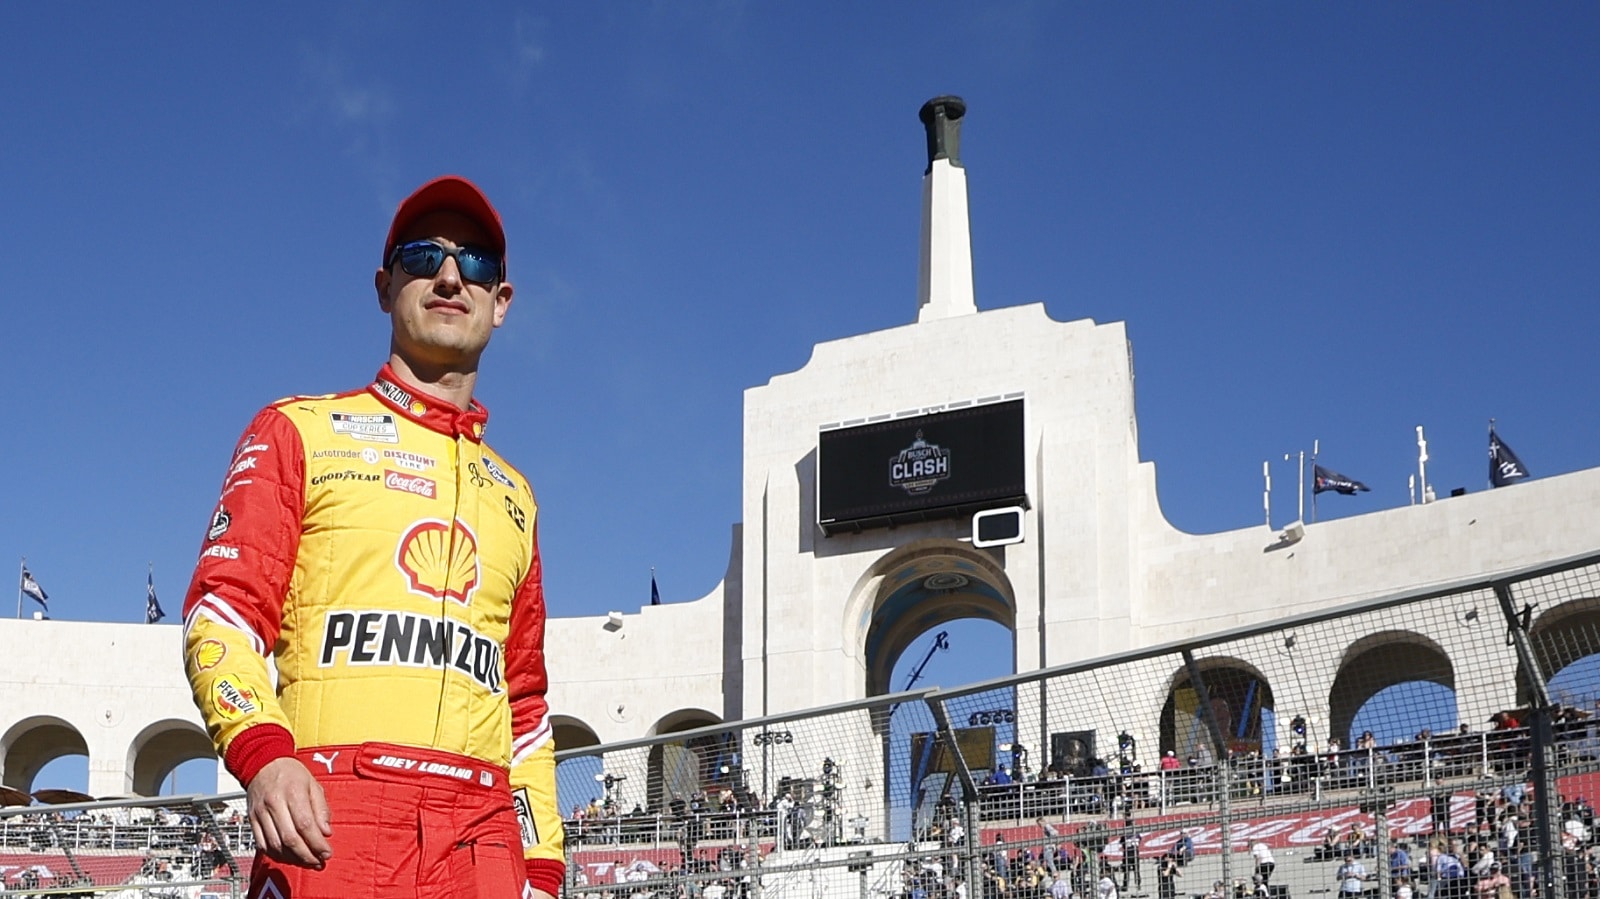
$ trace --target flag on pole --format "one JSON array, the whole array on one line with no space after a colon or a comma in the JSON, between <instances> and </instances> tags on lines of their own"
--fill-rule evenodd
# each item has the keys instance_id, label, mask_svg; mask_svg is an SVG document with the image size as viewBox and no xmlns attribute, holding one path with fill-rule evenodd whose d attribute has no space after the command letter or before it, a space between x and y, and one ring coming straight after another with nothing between
<instances>
[{"instance_id":1,"label":"flag on pole","mask_svg":"<svg viewBox=\"0 0 1600 899\"><path fill-rule=\"evenodd\" d=\"M1499 437L1491 424L1489 439L1490 479L1492 487L1506 486L1529 476L1527 469L1513 451Z\"/></svg>"},{"instance_id":2,"label":"flag on pole","mask_svg":"<svg viewBox=\"0 0 1600 899\"><path fill-rule=\"evenodd\" d=\"M1314 494L1331 491L1346 495L1355 495L1358 491L1363 492L1370 491L1369 487L1362 482L1352 479L1320 465L1314 465Z\"/></svg>"},{"instance_id":3,"label":"flag on pole","mask_svg":"<svg viewBox=\"0 0 1600 899\"><path fill-rule=\"evenodd\" d=\"M153 571L147 576L147 593L146 624L155 624L165 617L165 612L161 609L153 583Z\"/></svg>"},{"instance_id":4,"label":"flag on pole","mask_svg":"<svg viewBox=\"0 0 1600 899\"><path fill-rule=\"evenodd\" d=\"M656 606L660 605L661 601L654 572L652 569L651 582L651 605Z\"/></svg>"},{"instance_id":5,"label":"flag on pole","mask_svg":"<svg viewBox=\"0 0 1600 899\"><path fill-rule=\"evenodd\" d=\"M35 600L48 612L48 596L25 565L22 569L20 586L22 593Z\"/></svg>"}]
</instances>

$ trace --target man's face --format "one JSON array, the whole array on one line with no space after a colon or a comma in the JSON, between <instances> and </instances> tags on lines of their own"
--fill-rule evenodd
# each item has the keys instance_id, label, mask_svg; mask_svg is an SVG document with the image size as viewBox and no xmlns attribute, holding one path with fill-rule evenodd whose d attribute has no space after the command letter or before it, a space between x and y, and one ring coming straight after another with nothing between
<instances>
[{"instance_id":1,"label":"man's face","mask_svg":"<svg viewBox=\"0 0 1600 899\"><path fill-rule=\"evenodd\" d=\"M407 274L398 262L376 273L375 285L381 309L391 317L394 348L413 368L420 366L454 368L464 364L475 366L493 330L502 324L512 298L513 286L505 281L485 285L463 279L457 260L448 256L431 278ZM453 212L435 212L418 219L399 239L399 244L415 240L434 240L448 249L469 245L490 246L489 236L470 218Z\"/></svg>"}]
</instances>

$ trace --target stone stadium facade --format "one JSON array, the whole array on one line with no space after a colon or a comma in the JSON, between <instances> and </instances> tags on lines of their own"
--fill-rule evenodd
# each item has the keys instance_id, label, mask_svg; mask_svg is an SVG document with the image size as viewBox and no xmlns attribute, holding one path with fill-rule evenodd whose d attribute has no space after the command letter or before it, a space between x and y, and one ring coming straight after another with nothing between
<instances>
[{"instance_id":1,"label":"stone stadium facade","mask_svg":"<svg viewBox=\"0 0 1600 899\"><path fill-rule=\"evenodd\" d=\"M1154 462L1140 460L1131 349L1123 324L1051 320L1041 304L978 311L973 292L965 175L959 156L960 107L953 101L928 106L929 166L924 180L923 253L917 318L909 325L818 344L806 366L744 391L742 521L733 527L728 567L719 586L698 600L599 616L551 619L547 639L558 747L572 749L885 694L894 660L927 629L957 618L987 618L1014 632L1017 671L1027 671L1174 641L1358 600L1468 580L1600 550L1600 468L1277 532L1264 525L1216 534L1183 534L1166 521L1157 498ZM211 753L181 674L179 627L22 620L0 622L7 650L0 665L0 781L27 790L44 764L61 755L87 754L91 794L151 794L175 765ZM1021 426L1010 452L1021 484L1012 496L994 483L978 483L975 498L942 498L943 474L969 464L953 450L900 487L905 500L824 522L826 513L854 502L822 477L825 434L893 433L897 423L939 425L1005 403L1021 403ZM972 541L971 511L993 505L1020 506L1021 542L979 548ZM1568 608L1540 609L1534 628L1590 626L1600 613L1582 599ZM1449 657L1448 636L1420 635L1381 647L1351 645L1345 658L1412 645ZM1307 672L1313 695L1330 696L1340 670ZM1511 694L1458 710L1462 720L1482 719L1493 706L1516 703ZM1283 674L1284 659L1242 660L1268 681ZM894 459L873 457L875 476L892 481ZM1156 707L1135 735L1155 742Z\"/></svg>"}]
</instances>

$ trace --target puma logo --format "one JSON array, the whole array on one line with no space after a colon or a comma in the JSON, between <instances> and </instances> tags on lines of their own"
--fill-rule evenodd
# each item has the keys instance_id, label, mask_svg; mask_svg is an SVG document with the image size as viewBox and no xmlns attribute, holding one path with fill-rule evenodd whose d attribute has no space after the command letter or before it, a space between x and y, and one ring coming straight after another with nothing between
<instances>
[{"instance_id":1,"label":"puma logo","mask_svg":"<svg viewBox=\"0 0 1600 899\"><path fill-rule=\"evenodd\" d=\"M329 774L333 774L333 769L334 761L340 753L337 750L330 755L325 755L319 751L313 754L313 761L324 764Z\"/></svg>"}]
</instances>

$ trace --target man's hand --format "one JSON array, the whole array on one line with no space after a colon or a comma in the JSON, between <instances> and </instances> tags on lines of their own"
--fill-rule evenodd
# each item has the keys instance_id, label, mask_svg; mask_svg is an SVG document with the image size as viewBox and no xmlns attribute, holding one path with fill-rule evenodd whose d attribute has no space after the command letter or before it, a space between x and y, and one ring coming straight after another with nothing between
<instances>
[{"instance_id":1,"label":"man's hand","mask_svg":"<svg viewBox=\"0 0 1600 899\"><path fill-rule=\"evenodd\" d=\"M274 760L260 769L247 788L250 823L257 846L273 860L320 870L333 853L327 838L332 834L330 812L321 786L300 761L290 756Z\"/></svg>"}]
</instances>

